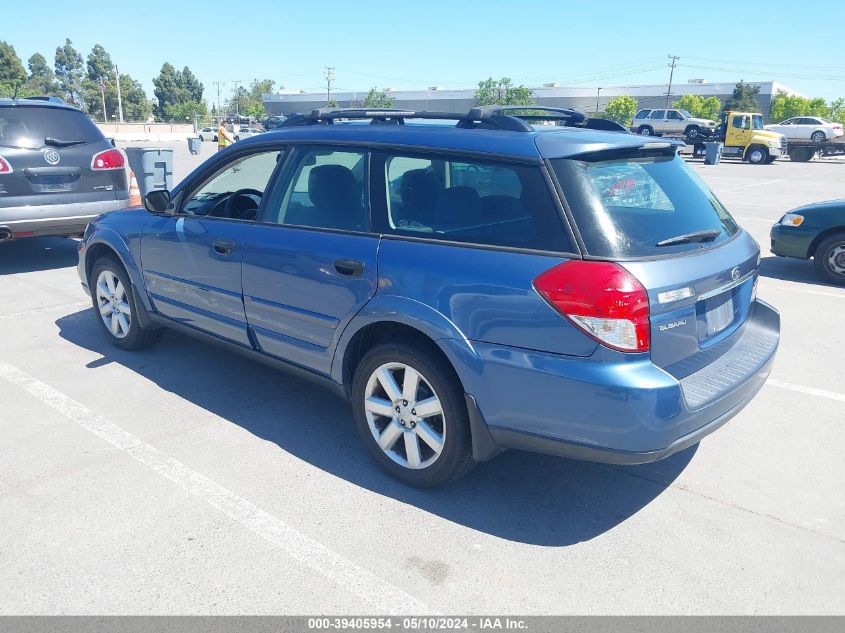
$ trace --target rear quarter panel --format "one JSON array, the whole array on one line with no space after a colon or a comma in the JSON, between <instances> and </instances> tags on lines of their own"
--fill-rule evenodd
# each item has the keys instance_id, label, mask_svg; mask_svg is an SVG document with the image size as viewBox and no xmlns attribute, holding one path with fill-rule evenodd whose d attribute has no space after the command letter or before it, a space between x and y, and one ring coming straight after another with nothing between
<instances>
[{"instance_id":1,"label":"rear quarter panel","mask_svg":"<svg viewBox=\"0 0 845 633\"><path fill-rule=\"evenodd\" d=\"M465 339L575 356L589 356L598 345L579 331L545 302L533 288L532 282L541 273L566 260L560 256L383 238L379 254L379 286L375 300L394 296L408 298L430 308L450 322L458 336Z\"/></svg>"}]
</instances>

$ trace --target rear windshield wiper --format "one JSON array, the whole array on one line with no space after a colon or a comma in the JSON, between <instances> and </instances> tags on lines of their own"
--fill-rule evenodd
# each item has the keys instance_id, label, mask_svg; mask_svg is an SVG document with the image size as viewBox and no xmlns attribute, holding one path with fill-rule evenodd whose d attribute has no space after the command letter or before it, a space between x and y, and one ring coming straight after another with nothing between
<instances>
[{"instance_id":1,"label":"rear windshield wiper","mask_svg":"<svg viewBox=\"0 0 845 633\"><path fill-rule=\"evenodd\" d=\"M717 238L721 233L721 231L717 229L709 229L680 235L662 240L656 243L657 248L658 247L674 245L697 242L702 242L711 241Z\"/></svg>"},{"instance_id":2,"label":"rear windshield wiper","mask_svg":"<svg viewBox=\"0 0 845 633\"><path fill-rule=\"evenodd\" d=\"M59 139L52 137L46 137L44 143L48 145L59 147L67 147L82 144L86 142L85 140L73 140Z\"/></svg>"}]
</instances>

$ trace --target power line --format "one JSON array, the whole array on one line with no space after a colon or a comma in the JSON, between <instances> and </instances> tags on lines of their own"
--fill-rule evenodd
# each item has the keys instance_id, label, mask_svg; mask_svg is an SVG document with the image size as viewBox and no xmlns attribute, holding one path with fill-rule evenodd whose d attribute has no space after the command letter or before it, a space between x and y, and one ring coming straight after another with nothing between
<instances>
[{"instance_id":1,"label":"power line","mask_svg":"<svg viewBox=\"0 0 845 633\"><path fill-rule=\"evenodd\" d=\"M677 61L679 57L671 54L667 57L672 60L670 65L670 74L666 96L666 108L668 109L670 105L670 100L672 84L674 71L676 67Z\"/></svg>"}]
</instances>

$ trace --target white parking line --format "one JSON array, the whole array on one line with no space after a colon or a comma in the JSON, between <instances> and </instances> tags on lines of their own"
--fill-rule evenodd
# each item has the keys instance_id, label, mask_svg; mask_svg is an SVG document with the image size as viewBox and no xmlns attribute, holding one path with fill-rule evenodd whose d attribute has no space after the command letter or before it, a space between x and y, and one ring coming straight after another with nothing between
<instances>
[{"instance_id":1,"label":"white parking line","mask_svg":"<svg viewBox=\"0 0 845 633\"><path fill-rule=\"evenodd\" d=\"M37 308L30 310L6 314L0 314L0 320L4 319L8 319L28 316L41 313L57 311L63 311L87 307L91 307L91 301L86 301L84 302L74 302L66 304Z\"/></svg>"},{"instance_id":2,"label":"white parking line","mask_svg":"<svg viewBox=\"0 0 845 633\"><path fill-rule=\"evenodd\" d=\"M779 388L816 396L840 402L845 402L845 394L828 391L793 383L769 378L765 384Z\"/></svg>"},{"instance_id":3,"label":"white parking line","mask_svg":"<svg viewBox=\"0 0 845 633\"><path fill-rule=\"evenodd\" d=\"M415 598L293 528L280 519L169 456L69 397L4 361L0 359L0 377L19 387L77 424L230 517L234 520L279 548L290 556L346 589L376 610L393 615L431 612L427 606Z\"/></svg>"},{"instance_id":4,"label":"white parking line","mask_svg":"<svg viewBox=\"0 0 845 633\"><path fill-rule=\"evenodd\" d=\"M784 286L772 283L762 278L764 281L762 287L768 290L775 290L796 292L821 296L834 297L834 298L845 299L845 293L840 294L833 292L828 292L812 290L799 287L794 287Z\"/></svg>"},{"instance_id":5,"label":"white parking line","mask_svg":"<svg viewBox=\"0 0 845 633\"><path fill-rule=\"evenodd\" d=\"M736 186L723 189L716 191L717 195L721 195L724 193L733 191L744 190L748 188L758 187L776 183L781 181L784 179L777 179L773 180L756 183L748 184L744 184Z\"/></svg>"}]
</instances>

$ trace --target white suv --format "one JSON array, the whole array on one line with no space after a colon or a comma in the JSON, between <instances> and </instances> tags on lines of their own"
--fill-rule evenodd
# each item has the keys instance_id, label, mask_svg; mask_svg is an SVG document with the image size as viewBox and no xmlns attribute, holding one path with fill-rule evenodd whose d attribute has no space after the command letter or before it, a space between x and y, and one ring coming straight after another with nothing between
<instances>
[{"instance_id":1,"label":"white suv","mask_svg":"<svg viewBox=\"0 0 845 633\"><path fill-rule=\"evenodd\" d=\"M644 135L682 135L688 140L692 141L702 137L710 136L714 133L717 126L716 121L694 117L688 111L681 109L643 109L636 113L630 131Z\"/></svg>"}]
</instances>

